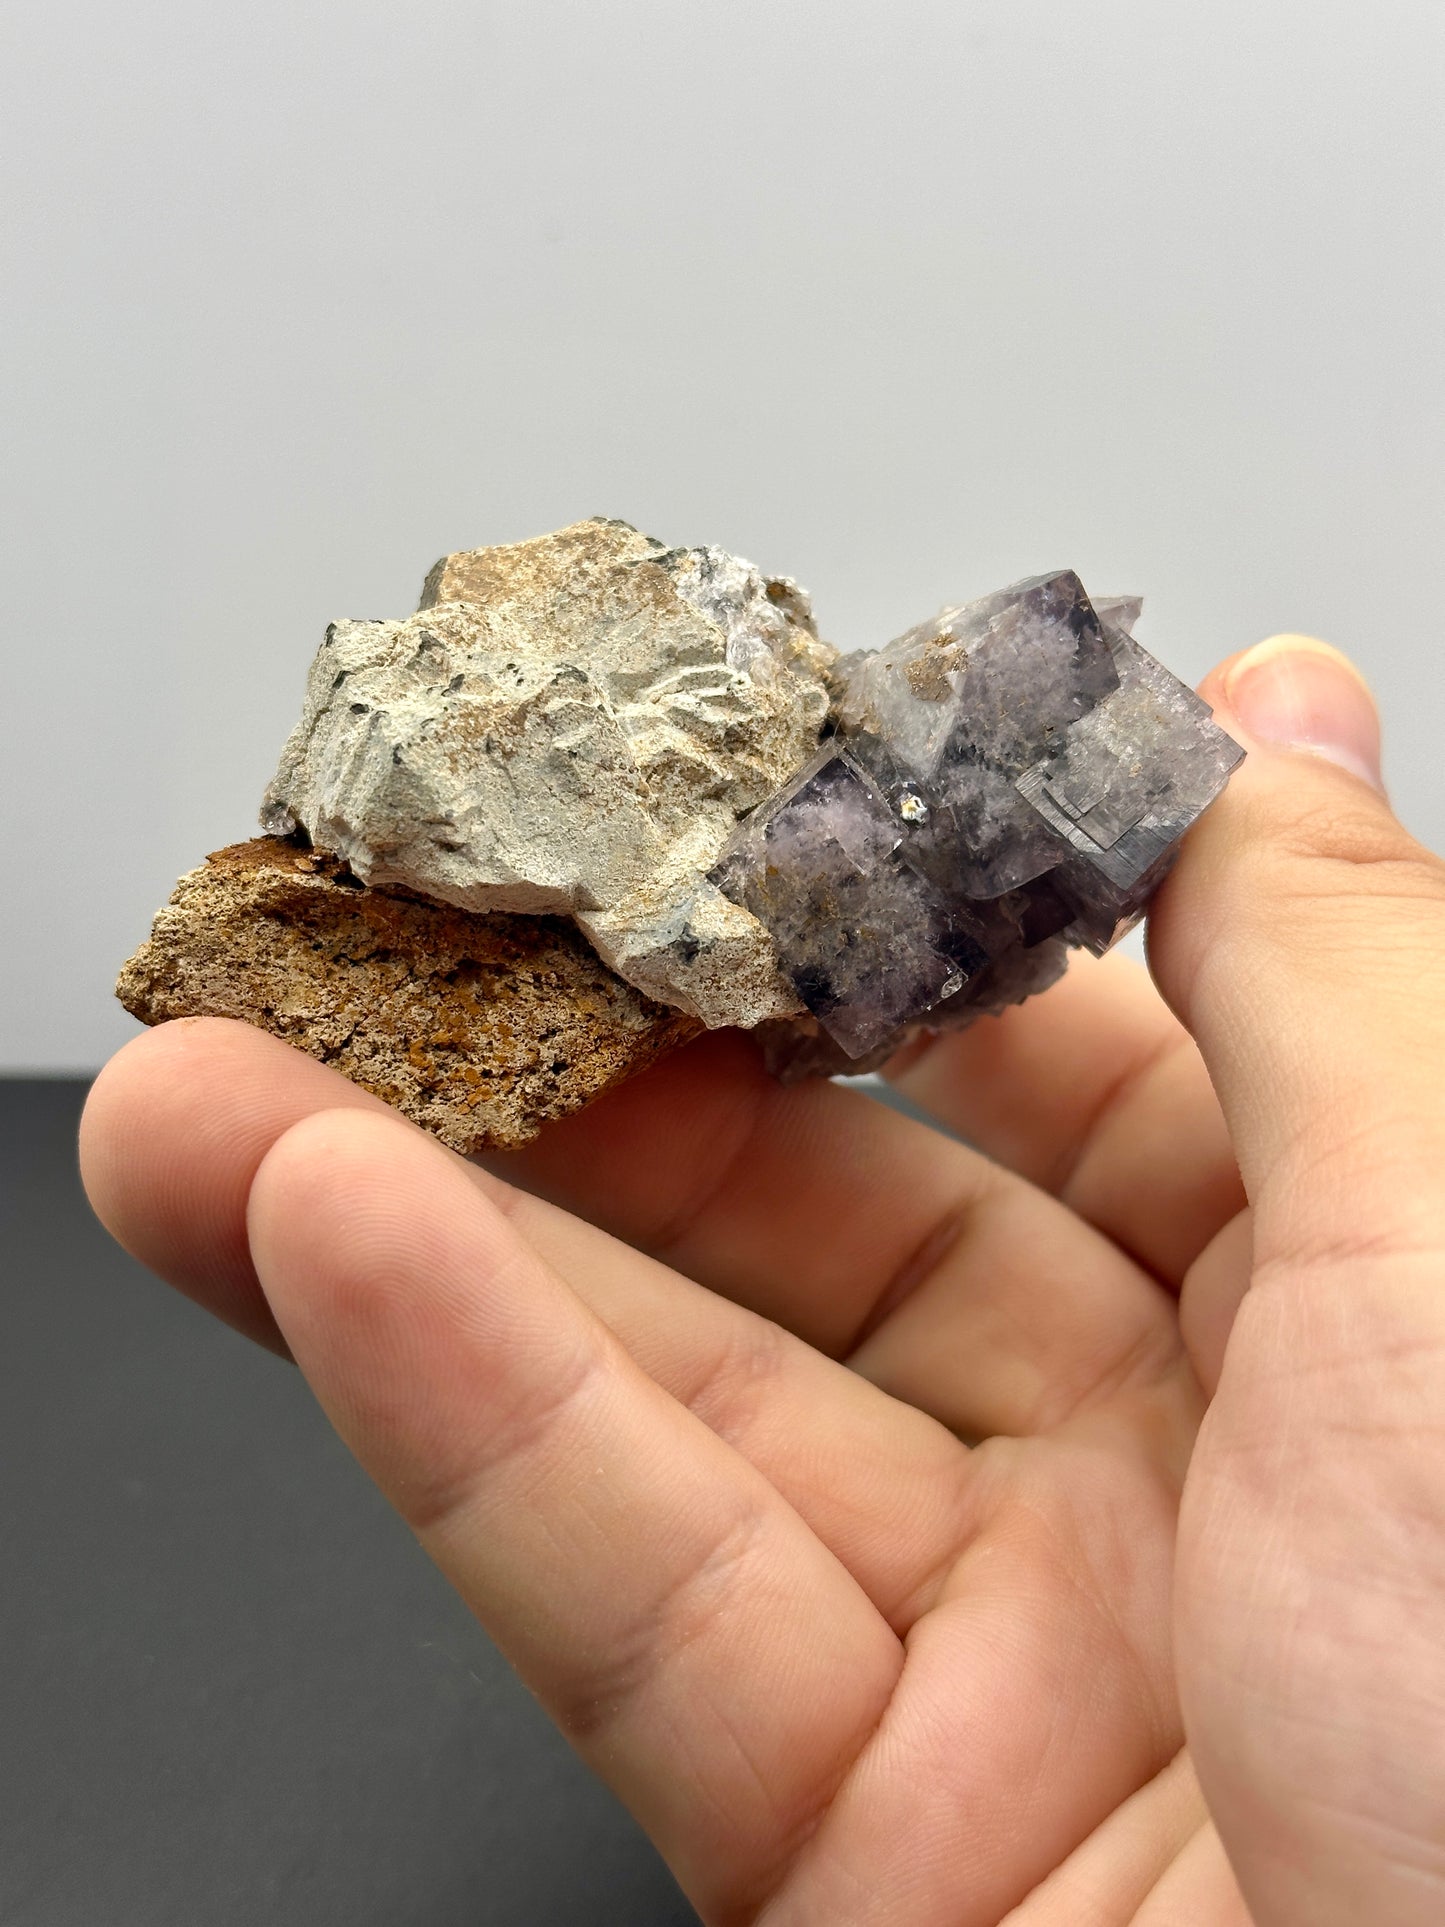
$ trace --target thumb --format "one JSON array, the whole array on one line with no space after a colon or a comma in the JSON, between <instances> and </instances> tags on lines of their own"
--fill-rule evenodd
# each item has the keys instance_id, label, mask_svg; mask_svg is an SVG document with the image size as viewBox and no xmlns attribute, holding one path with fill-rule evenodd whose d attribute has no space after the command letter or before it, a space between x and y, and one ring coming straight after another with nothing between
<instances>
[{"instance_id":1,"label":"thumb","mask_svg":"<svg viewBox=\"0 0 1445 1927\"><path fill-rule=\"evenodd\" d=\"M1413 839L1392 815L1379 777L1379 721L1365 681L1341 653L1311 637L1277 636L1226 662L1202 686L1219 722L1251 752L1223 798L1195 829L1150 921L1150 961L1163 993L1200 1044L1223 1104L1253 1207L1256 1263L1339 1255L1392 1242L1445 1241L1441 1176L1445 1166L1445 865Z\"/></svg>"},{"instance_id":2,"label":"thumb","mask_svg":"<svg viewBox=\"0 0 1445 1927\"><path fill-rule=\"evenodd\" d=\"M1445 869L1397 823L1378 784L1378 725L1366 685L1339 653L1303 637L1278 637L1223 665L1202 692L1251 753L1226 794L1192 834L1151 924L1151 959L1163 991L1197 1038L1226 1111L1253 1211L1254 1279L1229 1339L1223 1374L1192 1461L1180 1519L1175 1598L1176 1657L1186 1729L1204 1791L1254 1920L1324 1927L1439 1922L1439 1843L1445 1836L1445 1664L1438 1633L1445 1596L1445 1464L1441 1451L1441 1360L1445 1355L1445 1068Z\"/></svg>"}]
</instances>

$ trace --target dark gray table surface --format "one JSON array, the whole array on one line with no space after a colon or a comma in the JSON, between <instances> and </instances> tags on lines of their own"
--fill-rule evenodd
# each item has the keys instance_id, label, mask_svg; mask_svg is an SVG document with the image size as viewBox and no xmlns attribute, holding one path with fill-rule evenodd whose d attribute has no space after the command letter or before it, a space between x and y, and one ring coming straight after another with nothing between
<instances>
[{"instance_id":1,"label":"dark gray table surface","mask_svg":"<svg viewBox=\"0 0 1445 1927\"><path fill-rule=\"evenodd\" d=\"M0 1922L5 1927L413 1927L511 1927L515 1923L664 1927L695 1920L659 1860L615 1800L582 1768L331 1433L296 1374L209 1320L118 1252L90 1216L75 1170L74 1135L85 1086L80 1082L0 1080L0 1790Z\"/></svg>"}]
</instances>

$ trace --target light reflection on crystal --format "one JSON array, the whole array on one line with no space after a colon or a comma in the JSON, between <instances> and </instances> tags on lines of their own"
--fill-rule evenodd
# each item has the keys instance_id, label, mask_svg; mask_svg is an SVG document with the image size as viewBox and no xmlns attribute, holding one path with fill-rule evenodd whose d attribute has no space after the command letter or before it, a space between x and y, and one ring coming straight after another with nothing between
<instances>
[{"instance_id":1,"label":"light reflection on crystal","mask_svg":"<svg viewBox=\"0 0 1445 1927\"><path fill-rule=\"evenodd\" d=\"M1066 944L1102 953L1138 919L1172 862L1181 837L1223 787L1244 752L1212 722L1210 709L1131 638L1139 600L1120 596L1092 604L1075 574L1061 570L942 613L878 650L839 662L835 734L792 783L745 818L712 875L724 892L764 922L813 1024L769 1026L769 1054L781 1068L856 1069L879 1061L918 1024L954 1028L1033 993L1061 974Z\"/></svg>"}]
</instances>

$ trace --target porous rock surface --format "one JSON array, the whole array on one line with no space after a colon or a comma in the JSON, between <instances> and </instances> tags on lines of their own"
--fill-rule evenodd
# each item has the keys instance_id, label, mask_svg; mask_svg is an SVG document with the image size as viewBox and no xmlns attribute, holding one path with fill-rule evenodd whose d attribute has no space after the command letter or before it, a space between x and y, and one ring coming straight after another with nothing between
<instances>
[{"instance_id":1,"label":"porous rock surface","mask_svg":"<svg viewBox=\"0 0 1445 1927\"><path fill-rule=\"evenodd\" d=\"M572 1112L698 1031L694 1019L644 997L614 975L567 920L542 916L478 914L361 886L336 858L279 838L263 837L221 850L180 880L169 905L157 914L150 938L123 969L116 992L129 1011L148 1024L199 1014L233 1017L263 1028L337 1069L461 1152L513 1147L533 1137L545 1121Z\"/></svg>"},{"instance_id":2,"label":"porous rock surface","mask_svg":"<svg viewBox=\"0 0 1445 1927\"><path fill-rule=\"evenodd\" d=\"M804 592L716 548L671 549L622 522L597 518L527 542L448 555L428 575L418 613L403 620L335 622L312 664L303 711L265 798L262 826L275 835L302 829L372 886L401 885L461 909L570 914L622 978L708 1024L748 1026L802 1009L795 987L778 970L773 942L748 908L721 892L707 874L741 816L776 791L811 754L827 715L831 649L818 640Z\"/></svg>"}]
</instances>

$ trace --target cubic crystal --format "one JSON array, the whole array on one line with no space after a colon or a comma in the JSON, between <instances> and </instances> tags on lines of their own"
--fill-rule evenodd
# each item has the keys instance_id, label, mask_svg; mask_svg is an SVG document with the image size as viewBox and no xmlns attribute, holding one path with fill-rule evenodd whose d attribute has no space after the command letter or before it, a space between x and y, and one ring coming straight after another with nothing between
<instances>
[{"instance_id":1,"label":"cubic crystal","mask_svg":"<svg viewBox=\"0 0 1445 1927\"><path fill-rule=\"evenodd\" d=\"M785 1025L769 1026L774 1059L828 1068L819 1026L835 1047L835 1068L877 1061L916 1024L951 1028L1031 994L1060 973L1066 944L1102 953L1136 921L1172 863L1181 835L1217 795L1243 753L1200 700L1131 638L1137 598L1090 601L1075 573L1061 570L939 614L876 652L845 658L836 667L835 732L799 777L744 818L711 878L771 931L782 968L815 1021L792 1050Z\"/></svg>"}]
</instances>

